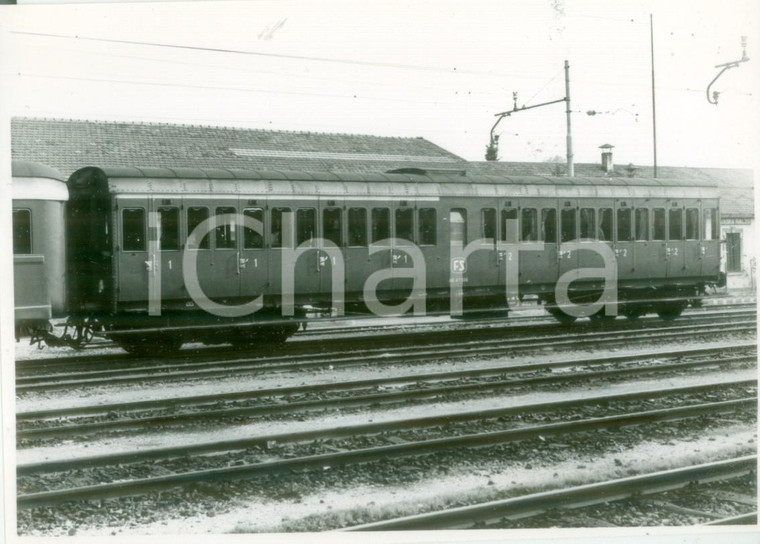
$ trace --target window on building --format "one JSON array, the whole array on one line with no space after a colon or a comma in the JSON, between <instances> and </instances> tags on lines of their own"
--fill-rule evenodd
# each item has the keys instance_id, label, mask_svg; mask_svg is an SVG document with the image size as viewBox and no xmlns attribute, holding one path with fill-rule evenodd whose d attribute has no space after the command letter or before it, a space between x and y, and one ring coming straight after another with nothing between
<instances>
[{"instance_id":1,"label":"window on building","mask_svg":"<svg viewBox=\"0 0 760 544\"><path fill-rule=\"evenodd\" d=\"M14 254L32 254L32 234L31 211L27 209L14 209L12 214L13 232L13 250Z\"/></svg>"},{"instance_id":2,"label":"window on building","mask_svg":"<svg viewBox=\"0 0 760 544\"><path fill-rule=\"evenodd\" d=\"M259 232L251 228L244 228L244 249L262 249L264 246L264 210L261 208L247 208L243 210L244 216L258 222Z\"/></svg>"},{"instance_id":3,"label":"window on building","mask_svg":"<svg viewBox=\"0 0 760 544\"><path fill-rule=\"evenodd\" d=\"M313 245L314 239L317 235L317 231L316 208L298 208L296 214L296 245L299 246L307 241L309 245Z\"/></svg>"},{"instance_id":4,"label":"window on building","mask_svg":"<svg viewBox=\"0 0 760 544\"><path fill-rule=\"evenodd\" d=\"M741 272L742 268L741 263L741 255L742 247L741 233L735 233L730 232L726 234L726 258L727 272Z\"/></svg>"},{"instance_id":5,"label":"window on building","mask_svg":"<svg viewBox=\"0 0 760 544\"><path fill-rule=\"evenodd\" d=\"M372 223L371 227L372 237L372 243L376 243L390 238L390 212L388 208L373 208L371 216Z\"/></svg>"},{"instance_id":6,"label":"window on building","mask_svg":"<svg viewBox=\"0 0 760 544\"><path fill-rule=\"evenodd\" d=\"M141 208L127 208L122 210L122 233L123 251L145 251L146 247L146 231L145 210Z\"/></svg>"},{"instance_id":7,"label":"window on building","mask_svg":"<svg viewBox=\"0 0 760 544\"><path fill-rule=\"evenodd\" d=\"M291 214L291 209L286 207L273 207L270 216L270 224L271 248L292 247L292 235L285 239L284 222L288 216L287 214ZM292 233L292 227L289 231Z\"/></svg>"},{"instance_id":8,"label":"window on building","mask_svg":"<svg viewBox=\"0 0 760 544\"><path fill-rule=\"evenodd\" d=\"M696 208L688 208L686 211L685 221L686 220L685 236L687 240L699 240L699 210Z\"/></svg>"},{"instance_id":9,"label":"window on building","mask_svg":"<svg viewBox=\"0 0 760 544\"><path fill-rule=\"evenodd\" d=\"M665 209L661 208L656 208L652 210L653 212L653 233L652 240L663 241L666 239L666 230Z\"/></svg>"},{"instance_id":10,"label":"window on building","mask_svg":"<svg viewBox=\"0 0 760 544\"><path fill-rule=\"evenodd\" d=\"M495 242L497 234L496 233L497 228L496 217L496 208L483 208L481 211L481 236L486 239L486 241L491 243Z\"/></svg>"},{"instance_id":11,"label":"window on building","mask_svg":"<svg viewBox=\"0 0 760 544\"><path fill-rule=\"evenodd\" d=\"M669 240L674 241L683 240L683 208L669 209Z\"/></svg>"},{"instance_id":12,"label":"window on building","mask_svg":"<svg viewBox=\"0 0 760 544\"><path fill-rule=\"evenodd\" d=\"M418 240L420 245L437 245L437 235L436 212L435 208L420 208L418 211Z\"/></svg>"},{"instance_id":13,"label":"window on building","mask_svg":"<svg viewBox=\"0 0 760 544\"><path fill-rule=\"evenodd\" d=\"M599 222L598 239L602 241L612 241L613 237L613 212L612 208L599 208Z\"/></svg>"},{"instance_id":14,"label":"window on building","mask_svg":"<svg viewBox=\"0 0 760 544\"><path fill-rule=\"evenodd\" d=\"M395 210L395 238L402 243L405 241L412 243L414 242L413 236L414 232L414 218L413 209L409 208L400 208Z\"/></svg>"},{"instance_id":15,"label":"window on building","mask_svg":"<svg viewBox=\"0 0 760 544\"><path fill-rule=\"evenodd\" d=\"M595 208L581 208L580 213L580 239L594 239L596 234L595 215Z\"/></svg>"},{"instance_id":16,"label":"window on building","mask_svg":"<svg viewBox=\"0 0 760 544\"><path fill-rule=\"evenodd\" d=\"M576 228L577 230L577 214L575 208L565 208L561 210L560 218L561 222L561 241L562 243L577 239Z\"/></svg>"},{"instance_id":17,"label":"window on building","mask_svg":"<svg viewBox=\"0 0 760 544\"><path fill-rule=\"evenodd\" d=\"M521 211L521 241L538 241L538 216L537 209L533 208L523 208Z\"/></svg>"},{"instance_id":18,"label":"window on building","mask_svg":"<svg viewBox=\"0 0 760 544\"><path fill-rule=\"evenodd\" d=\"M617 213L617 242L629 242L633 240L632 217L632 212L630 208L618 208Z\"/></svg>"},{"instance_id":19,"label":"window on building","mask_svg":"<svg viewBox=\"0 0 760 544\"><path fill-rule=\"evenodd\" d=\"M635 239L638 241L645 241L649 239L649 210L646 208L636 208L635 213Z\"/></svg>"},{"instance_id":20,"label":"window on building","mask_svg":"<svg viewBox=\"0 0 760 544\"><path fill-rule=\"evenodd\" d=\"M555 208L542 208L542 237L544 242L549 243L557 243L557 214Z\"/></svg>"},{"instance_id":21,"label":"window on building","mask_svg":"<svg viewBox=\"0 0 760 544\"><path fill-rule=\"evenodd\" d=\"M518 218L517 209L513 208L506 208L501 210L501 240L513 242L517 241L518 227Z\"/></svg>"},{"instance_id":22,"label":"window on building","mask_svg":"<svg viewBox=\"0 0 760 544\"><path fill-rule=\"evenodd\" d=\"M343 245L342 226L342 210L339 208L327 208L323 210L323 237L327 240L331 241L339 247Z\"/></svg>"},{"instance_id":23,"label":"window on building","mask_svg":"<svg viewBox=\"0 0 760 544\"><path fill-rule=\"evenodd\" d=\"M363 247L367 245L367 214L365 208L350 208L348 211L348 245L355 247Z\"/></svg>"}]
</instances>

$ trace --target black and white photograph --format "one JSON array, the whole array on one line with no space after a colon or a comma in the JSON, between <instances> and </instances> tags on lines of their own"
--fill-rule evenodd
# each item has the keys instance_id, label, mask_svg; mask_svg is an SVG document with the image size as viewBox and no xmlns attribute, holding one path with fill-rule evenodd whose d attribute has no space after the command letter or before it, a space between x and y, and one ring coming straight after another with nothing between
<instances>
[{"instance_id":1,"label":"black and white photograph","mask_svg":"<svg viewBox=\"0 0 760 544\"><path fill-rule=\"evenodd\" d=\"M757 246L755 178L760 168L760 5L753 0L381 1L22 2L0 6L1 330L3 533L6 542L343 542L750 543L758 540Z\"/></svg>"}]
</instances>

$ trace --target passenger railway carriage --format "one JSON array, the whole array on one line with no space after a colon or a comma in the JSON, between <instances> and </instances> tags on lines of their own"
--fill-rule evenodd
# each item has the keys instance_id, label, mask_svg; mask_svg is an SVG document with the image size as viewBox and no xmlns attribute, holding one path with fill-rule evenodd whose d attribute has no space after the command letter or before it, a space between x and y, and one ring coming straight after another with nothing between
<instances>
[{"instance_id":1,"label":"passenger railway carriage","mask_svg":"<svg viewBox=\"0 0 760 544\"><path fill-rule=\"evenodd\" d=\"M347 312L367 311L366 286L376 272L387 271L375 290L383 305L399 304L409 297L413 287L409 269L415 254L424 262L425 287L424 298L426 311L445 311L449 308L453 267L463 287L465 310L506 307L506 270L519 251L519 295L537 295L559 319L571 319L554 305L556 280L572 269L603 266L598 251L562 248L570 241L605 243L616 255L620 313L632 317L653 311L665 318L675 317L710 286L720 284L719 202L714 186L659 179L508 177L470 175L463 172L434 173L408 168L382 174L347 174L265 171L86 167L74 173L69 180L67 293L71 320L101 330L131 351L172 349L189 340L246 342L263 338L281 340L296 331L308 314L342 305ZM259 311L232 317L202 310L187 281L193 274L184 268L188 251L192 253L199 288L217 307L234 307L262 297ZM572 282L571 295L577 301L595 301L602 291L598 280ZM464 262L452 262L451 243L469 243L483 239L485 248L472 252ZM293 266L293 311L283 311L283 267ZM342 294L333 297L333 268L339 258L346 264ZM200 225L210 225L205 235L194 241L190 235ZM292 266L288 257L294 247L306 248ZM537 241L544 243L542 250L520 250Z\"/></svg>"},{"instance_id":2,"label":"passenger railway carriage","mask_svg":"<svg viewBox=\"0 0 760 544\"><path fill-rule=\"evenodd\" d=\"M65 316L65 233L64 216L68 193L65 178L57 171L41 164L22 161L12 161L12 216L13 232L15 321L18 333L48 327L48 319Z\"/></svg>"}]
</instances>

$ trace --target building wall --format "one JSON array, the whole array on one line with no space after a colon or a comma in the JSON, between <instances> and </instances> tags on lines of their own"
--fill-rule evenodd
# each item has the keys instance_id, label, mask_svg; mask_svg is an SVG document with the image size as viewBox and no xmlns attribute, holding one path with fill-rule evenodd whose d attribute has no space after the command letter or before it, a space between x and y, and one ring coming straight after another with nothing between
<instances>
[{"instance_id":1,"label":"building wall","mask_svg":"<svg viewBox=\"0 0 760 544\"><path fill-rule=\"evenodd\" d=\"M727 271L727 287L729 292L738 291L756 290L757 282L756 228L754 218L738 218L722 217L721 222L721 239L727 241L722 247L722 270L727 270L729 249L728 245L729 234L738 234L741 244L740 271Z\"/></svg>"}]
</instances>

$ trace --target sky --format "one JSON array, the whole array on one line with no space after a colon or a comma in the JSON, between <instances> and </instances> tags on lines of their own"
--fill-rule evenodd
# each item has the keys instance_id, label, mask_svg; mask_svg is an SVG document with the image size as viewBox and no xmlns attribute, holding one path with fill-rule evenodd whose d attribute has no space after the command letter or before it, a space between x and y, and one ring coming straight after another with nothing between
<instances>
[{"instance_id":1,"label":"sky","mask_svg":"<svg viewBox=\"0 0 760 544\"><path fill-rule=\"evenodd\" d=\"M482 160L497 113L513 109L513 91L521 108L565 97L564 61L569 60L573 147L576 162L599 162L601 144L613 144L617 164L649 165L653 162L652 92L649 16L653 14L658 166L751 167L757 162L760 83L760 3L753 1L535 1L337 1L281 1L43 5L0 7L0 26L6 37L2 63L3 89L10 89L9 113L16 116L195 124L281 130L423 137L468 160ZM512 114L498 124L500 158L505 161L566 160L566 106L561 103ZM719 72L715 65L742 58L741 36L746 36L749 61L722 74L712 89L721 92L718 105L707 103L706 87Z\"/></svg>"}]
</instances>

